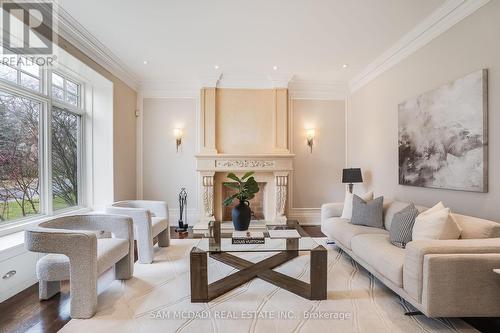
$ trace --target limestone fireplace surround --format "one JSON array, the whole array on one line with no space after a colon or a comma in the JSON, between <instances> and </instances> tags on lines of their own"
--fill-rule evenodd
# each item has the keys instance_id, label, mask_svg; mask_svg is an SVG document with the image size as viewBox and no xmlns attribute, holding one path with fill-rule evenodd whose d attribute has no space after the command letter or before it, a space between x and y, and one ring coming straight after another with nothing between
<instances>
[{"instance_id":1,"label":"limestone fireplace surround","mask_svg":"<svg viewBox=\"0 0 500 333\"><path fill-rule=\"evenodd\" d=\"M214 82L215 87L206 87L201 89L198 133L200 152L196 155L197 171L201 180L201 197L202 209L200 222L207 222L213 220L223 220L223 192L222 187L228 172L233 172L240 176L249 171L254 171L256 182L267 183L263 186L264 196L264 221L283 222L286 218L289 179L293 170L293 159L295 155L289 151L289 112L288 89L284 87L275 87L268 89L217 89L217 81Z\"/></svg>"},{"instance_id":2,"label":"limestone fireplace surround","mask_svg":"<svg viewBox=\"0 0 500 333\"><path fill-rule=\"evenodd\" d=\"M248 171L255 171L254 176L257 182L267 184L263 187L264 193L264 219L267 221L283 222L286 218L286 209L288 193L288 180L290 173L293 169L293 154L255 154L251 155L221 154L213 155L197 155L197 169L200 174L202 182L202 192L201 190L203 210L201 220L206 222L212 220L221 220L223 215L222 203L224 199L222 196L222 182L227 181L226 177L227 173L233 172L240 176Z\"/></svg>"}]
</instances>

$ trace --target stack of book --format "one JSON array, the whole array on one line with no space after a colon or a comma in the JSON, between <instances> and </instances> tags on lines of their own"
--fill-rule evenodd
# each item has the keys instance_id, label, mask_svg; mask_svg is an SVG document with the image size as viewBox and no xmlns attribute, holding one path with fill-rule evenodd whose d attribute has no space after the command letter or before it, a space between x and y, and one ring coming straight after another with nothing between
<instances>
[{"instance_id":1,"label":"stack of book","mask_svg":"<svg viewBox=\"0 0 500 333\"><path fill-rule=\"evenodd\" d=\"M232 244L264 244L265 242L264 234L263 232L247 231L234 231L232 235Z\"/></svg>"}]
</instances>

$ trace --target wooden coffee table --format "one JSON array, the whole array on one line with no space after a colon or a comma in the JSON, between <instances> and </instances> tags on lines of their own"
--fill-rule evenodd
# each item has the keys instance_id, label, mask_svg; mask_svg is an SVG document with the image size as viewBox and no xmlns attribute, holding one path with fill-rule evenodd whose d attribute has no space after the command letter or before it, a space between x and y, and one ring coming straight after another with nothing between
<instances>
[{"instance_id":1,"label":"wooden coffee table","mask_svg":"<svg viewBox=\"0 0 500 333\"><path fill-rule=\"evenodd\" d=\"M249 244L233 245L230 234L220 234L220 222L216 221L210 223L210 237L204 237L199 242L190 252L191 302L208 302L255 278L259 278L307 299L314 300L323 300L327 298L327 251L323 246L319 245L303 231L297 221L290 220L286 222L286 227L296 229L302 237L295 239L272 239L265 233L265 244ZM297 257L300 250L310 252L310 284L275 271L273 269ZM212 283L208 284L208 274L207 255L238 270L234 273ZM278 252L260 262L254 263L239 257L234 253L247 253L249 252ZM280 228L284 225L276 225L268 228Z\"/></svg>"}]
</instances>

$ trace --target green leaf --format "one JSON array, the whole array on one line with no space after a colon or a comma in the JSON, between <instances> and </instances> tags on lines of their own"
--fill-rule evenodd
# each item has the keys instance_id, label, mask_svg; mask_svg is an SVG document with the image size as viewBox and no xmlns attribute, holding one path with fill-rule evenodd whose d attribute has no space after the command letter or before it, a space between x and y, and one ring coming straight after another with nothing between
<instances>
[{"instance_id":1,"label":"green leaf","mask_svg":"<svg viewBox=\"0 0 500 333\"><path fill-rule=\"evenodd\" d=\"M254 177L253 176L249 178L248 178L246 182L248 184L257 184L257 183Z\"/></svg>"},{"instance_id":2,"label":"green leaf","mask_svg":"<svg viewBox=\"0 0 500 333\"><path fill-rule=\"evenodd\" d=\"M255 180L254 177L250 177L246 182L244 186L245 190L249 192L250 193L257 193L259 190L258 184Z\"/></svg>"},{"instance_id":3,"label":"green leaf","mask_svg":"<svg viewBox=\"0 0 500 333\"><path fill-rule=\"evenodd\" d=\"M227 178L231 179L239 183L241 183L241 180L233 173L228 173Z\"/></svg>"},{"instance_id":4,"label":"green leaf","mask_svg":"<svg viewBox=\"0 0 500 333\"><path fill-rule=\"evenodd\" d=\"M255 172L251 171L250 171L246 173L245 173L241 179L244 180L249 177L253 175Z\"/></svg>"},{"instance_id":5,"label":"green leaf","mask_svg":"<svg viewBox=\"0 0 500 333\"><path fill-rule=\"evenodd\" d=\"M223 203L226 207L231 205L234 200L238 195L236 194L233 195L225 199Z\"/></svg>"},{"instance_id":6,"label":"green leaf","mask_svg":"<svg viewBox=\"0 0 500 333\"><path fill-rule=\"evenodd\" d=\"M234 199L236 198L241 201L251 200L259 190L258 184L253 176L254 172L246 172L240 180L233 172L227 174L227 178L233 180L238 183L230 182L224 182L223 185L230 188L238 190L236 191L238 192L224 200L224 205L227 206L231 205Z\"/></svg>"},{"instance_id":7,"label":"green leaf","mask_svg":"<svg viewBox=\"0 0 500 333\"><path fill-rule=\"evenodd\" d=\"M224 182L223 185L227 187L235 189L240 190L240 185L238 183L232 182Z\"/></svg>"}]
</instances>

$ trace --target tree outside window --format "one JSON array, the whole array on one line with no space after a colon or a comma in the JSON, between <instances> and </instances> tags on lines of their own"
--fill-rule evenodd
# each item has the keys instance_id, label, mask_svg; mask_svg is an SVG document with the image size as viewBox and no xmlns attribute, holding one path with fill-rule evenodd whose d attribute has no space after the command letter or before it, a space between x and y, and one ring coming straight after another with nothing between
<instances>
[{"instance_id":1,"label":"tree outside window","mask_svg":"<svg viewBox=\"0 0 500 333\"><path fill-rule=\"evenodd\" d=\"M0 91L0 221L8 221L39 213L40 203L40 188L39 141L39 131L40 117L42 106L39 102Z\"/></svg>"},{"instance_id":2,"label":"tree outside window","mask_svg":"<svg viewBox=\"0 0 500 333\"><path fill-rule=\"evenodd\" d=\"M0 70L0 224L40 214L46 214L80 205L80 197L81 133L82 114L81 105L82 86L75 81L59 73L40 76L41 71L21 66L14 68L1 65ZM34 96L18 87L31 88L23 84L23 77L28 74L43 81L52 89L47 97ZM8 70L17 70L9 80ZM50 161L50 167L44 167L44 161ZM61 89L61 96L57 95L57 89ZM40 83L33 90L39 89ZM7 83L9 88L3 88ZM44 156L47 151L50 156ZM42 190L45 185L50 186ZM44 197L49 193L49 198Z\"/></svg>"},{"instance_id":3,"label":"tree outside window","mask_svg":"<svg viewBox=\"0 0 500 333\"><path fill-rule=\"evenodd\" d=\"M78 204L78 165L79 161L78 156L79 116L68 111L54 106L52 109L52 180L53 210L75 206Z\"/></svg>"}]
</instances>

